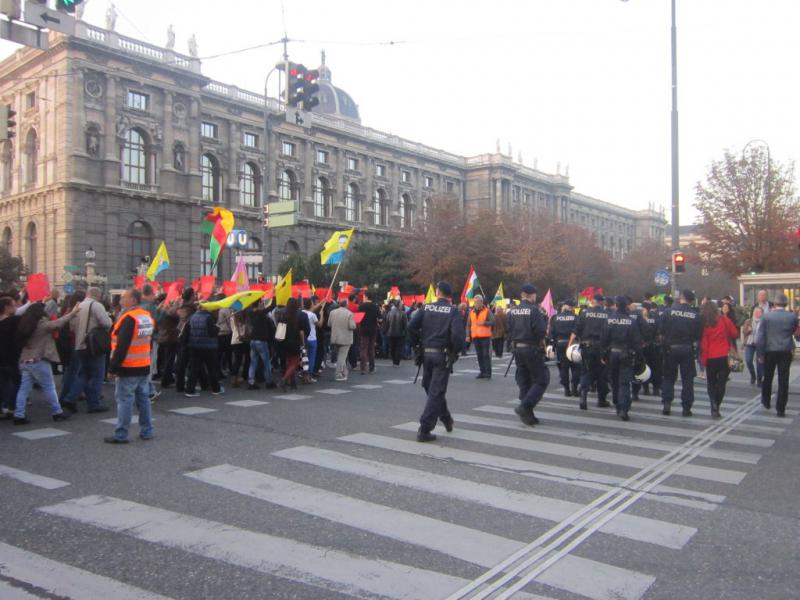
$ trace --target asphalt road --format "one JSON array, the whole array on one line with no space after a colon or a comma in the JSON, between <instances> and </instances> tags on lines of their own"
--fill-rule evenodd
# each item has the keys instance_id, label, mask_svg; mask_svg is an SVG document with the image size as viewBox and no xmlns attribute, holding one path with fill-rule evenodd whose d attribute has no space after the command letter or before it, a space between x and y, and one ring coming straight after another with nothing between
<instances>
[{"instance_id":1,"label":"asphalt road","mask_svg":"<svg viewBox=\"0 0 800 600\"><path fill-rule=\"evenodd\" d=\"M536 412L542 423L532 429L522 425L512 411L517 394L512 375L502 378L507 360L497 360L492 381L478 381L474 356L457 363L448 396L457 428L429 445L415 442L416 421L424 403L422 388L411 384L415 370L408 362L398 369L381 360L374 375L352 374L348 383L335 383L329 370L319 382L290 393L236 390L189 399L167 391L154 407L155 440L141 442L135 425L129 445L109 446L101 440L113 431L113 415L79 414L67 423L52 423L43 400L34 395L28 414L34 423L20 428L0 421L0 599L84 599L172 598L177 599L466 598L470 589L482 589L487 597L619 600L695 598L708 599L794 599L800 595L800 429L797 424L800 397L796 364L786 419L760 408L756 390L735 374L719 421L711 420L703 381L698 378L695 417L660 416L658 399L645 396L633 406L630 423L623 423L608 409L578 410L576 399L562 397L555 373L548 393Z\"/></svg>"}]
</instances>

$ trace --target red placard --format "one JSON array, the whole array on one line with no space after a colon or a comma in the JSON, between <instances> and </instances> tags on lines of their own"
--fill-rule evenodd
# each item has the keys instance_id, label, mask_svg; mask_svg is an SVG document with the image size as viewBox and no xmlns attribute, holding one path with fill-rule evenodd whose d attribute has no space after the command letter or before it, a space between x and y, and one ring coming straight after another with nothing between
<instances>
[{"instance_id":1,"label":"red placard","mask_svg":"<svg viewBox=\"0 0 800 600\"><path fill-rule=\"evenodd\" d=\"M364 312L354 312L353 315L356 325L358 325L363 321L365 314Z\"/></svg>"},{"instance_id":2,"label":"red placard","mask_svg":"<svg viewBox=\"0 0 800 600\"><path fill-rule=\"evenodd\" d=\"M215 282L215 277L212 275L208 275L206 276L202 276L199 281L199 287L198 296L202 299L206 299L213 293Z\"/></svg>"},{"instance_id":3,"label":"red placard","mask_svg":"<svg viewBox=\"0 0 800 600\"><path fill-rule=\"evenodd\" d=\"M237 282L233 281L223 281L223 294L227 297L237 293Z\"/></svg>"},{"instance_id":4,"label":"red placard","mask_svg":"<svg viewBox=\"0 0 800 600\"><path fill-rule=\"evenodd\" d=\"M50 285L47 275L43 273L37 273L28 275L26 287L27 296L30 301L36 302L46 299L50 294Z\"/></svg>"},{"instance_id":5,"label":"red placard","mask_svg":"<svg viewBox=\"0 0 800 600\"><path fill-rule=\"evenodd\" d=\"M136 275L135 277L134 275L133 283L135 288L141 291L145 283L145 276L140 275Z\"/></svg>"},{"instance_id":6,"label":"red placard","mask_svg":"<svg viewBox=\"0 0 800 600\"><path fill-rule=\"evenodd\" d=\"M184 286L184 280L185 279L181 278L169 284L171 285L167 289L167 295L165 301L168 304L181 297Z\"/></svg>"}]
</instances>

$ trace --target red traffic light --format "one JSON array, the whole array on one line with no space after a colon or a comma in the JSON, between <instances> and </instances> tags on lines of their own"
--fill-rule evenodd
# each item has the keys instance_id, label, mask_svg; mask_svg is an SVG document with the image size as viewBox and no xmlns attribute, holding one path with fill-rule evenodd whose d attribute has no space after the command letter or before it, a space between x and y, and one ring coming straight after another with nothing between
<instances>
[{"instance_id":1,"label":"red traffic light","mask_svg":"<svg viewBox=\"0 0 800 600\"><path fill-rule=\"evenodd\" d=\"M681 252L673 252L673 271L676 273L681 273L685 272L685 268L686 260L685 254Z\"/></svg>"},{"instance_id":2,"label":"red traffic light","mask_svg":"<svg viewBox=\"0 0 800 600\"><path fill-rule=\"evenodd\" d=\"M674 259L676 263L685 263L685 255L681 254L682 253L679 253L675 254Z\"/></svg>"}]
</instances>

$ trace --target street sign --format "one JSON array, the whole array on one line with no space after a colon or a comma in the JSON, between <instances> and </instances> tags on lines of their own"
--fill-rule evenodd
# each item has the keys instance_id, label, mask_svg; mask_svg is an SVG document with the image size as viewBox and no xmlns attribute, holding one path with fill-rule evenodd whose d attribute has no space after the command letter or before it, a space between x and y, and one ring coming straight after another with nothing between
<instances>
[{"instance_id":1,"label":"street sign","mask_svg":"<svg viewBox=\"0 0 800 600\"><path fill-rule=\"evenodd\" d=\"M62 281L66 283L72 282L74 278L74 277L72 273L68 271L64 271L61 276Z\"/></svg>"},{"instance_id":2,"label":"street sign","mask_svg":"<svg viewBox=\"0 0 800 600\"><path fill-rule=\"evenodd\" d=\"M68 15L62 12L50 9L36 2L25 1L24 22L28 23L37 27L74 35L75 29L75 18Z\"/></svg>"},{"instance_id":3,"label":"street sign","mask_svg":"<svg viewBox=\"0 0 800 600\"><path fill-rule=\"evenodd\" d=\"M62 268L66 271L71 272L69 273L74 273L78 271L78 267L75 265L66 265Z\"/></svg>"},{"instance_id":4,"label":"street sign","mask_svg":"<svg viewBox=\"0 0 800 600\"><path fill-rule=\"evenodd\" d=\"M292 213L290 214L285 214L271 215L269 225L270 229L278 227L285 227L297 225L297 213Z\"/></svg>"},{"instance_id":5,"label":"street sign","mask_svg":"<svg viewBox=\"0 0 800 600\"><path fill-rule=\"evenodd\" d=\"M275 202L268 204L269 213L268 214L272 216L279 214L293 213L297 211L297 202L292 200L288 201Z\"/></svg>"},{"instance_id":6,"label":"street sign","mask_svg":"<svg viewBox=\"0 0 800 600\"><path fill-rule=\"evenodd\" d=\"M242 254L243 260L245 264L250 265L259 265L263 263L263 258L261 254L256 254L253 253L249 254Z\"/></svg>"},{"instance_id":7,"label":"street sign","mask_svg":"<svg viewBox=\"0 0 800 600\"><path fill-rule=\"evenodd\" d=\"M226 245L230 248L246 248L248 241L248 235L246 230L238 229L232 229L228 236Z\"/></svg>"},{"instance_id":8,"label":"street sign","mask_svg":"<svg viewBox=\"0 0 800 600\"><path fill-rule=\"evenodd\" d=\"M664 269L660 269L655 272L654 280L655 284L661 287L665 287L669 285L671 280L670 273Z\"/></svg>"},{"instance_id":9,"label":"street sign","mask_svg":"<svg viewBox=\"0 0 800 600\"><path fill-rule=\"evenodd\" d=\"M0 39L5 39L20 44L36 48L42 50L47 50L49 46L48 38L47 34L42 32L38 29L24 25L21 22L0 20Z\"/></svg>"},{"instance_id":10,"label":"street sign","mask_svg":"<svg viewBox=\"0 0 800 600\"><path fill-rule=\"evenodd\" d=\"M73 294L75 291L75 286L71 283L65 283L63 287L65 295L66 294Z\"/></svg>"}]
</instances>

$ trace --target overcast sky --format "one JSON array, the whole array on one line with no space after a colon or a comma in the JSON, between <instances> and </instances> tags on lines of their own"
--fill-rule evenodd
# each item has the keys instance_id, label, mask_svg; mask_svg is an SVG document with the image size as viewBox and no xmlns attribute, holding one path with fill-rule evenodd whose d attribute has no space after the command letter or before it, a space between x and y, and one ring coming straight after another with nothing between
<instances>
[{"instance_id":1,"label":"overcast sky","mask_svg":"<svg viewBox=\"0 0 800 600\"><path fill-rule=\"evenodd\" d=\"M163 46L170 22L177 32L177 51L187 52L187 38L195 32L201 58L281 39L285 17L291 59L316 67L324 47L335 84L350 93L359 106L363 124L466 156L495 151L497 138L504 153L512 146L514 159L521 151L524 163L552 173L569 165L570 182L580 192L629 207L644 208L650 203L670 206L670 0L426 0L284 0L253 0L118 0L118 32ZM678 0L678 54L682 223L692 220L693 188L711 162L728 149L738 152L754 137L768 141L775 160L792 161L799 155L798 74L800 7L799 0ZM202 61L204 75L254 91L263 90L265 74L281 56L280 45ZM104 26L108 0L88 0L85 21ZM2 42L2 56L14 51L16 45Z\"/></svg>"}]
</instances>

